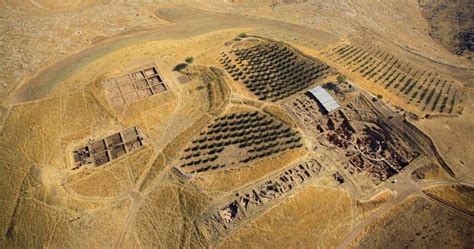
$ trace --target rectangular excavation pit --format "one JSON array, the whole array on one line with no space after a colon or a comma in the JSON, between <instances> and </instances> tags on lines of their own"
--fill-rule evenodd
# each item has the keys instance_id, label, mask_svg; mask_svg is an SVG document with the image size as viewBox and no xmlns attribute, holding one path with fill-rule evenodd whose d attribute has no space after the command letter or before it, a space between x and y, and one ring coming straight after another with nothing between
<instances>
[{"instance_id":1,"label":"rectangular excavation pit","mask_svg":"<svg viewBox=\"0 0 474 249\"><path fill-rule=\"evenodd\" d=\"M136 138L133 140L127 141L125 145L127 149L127 151L131 151L136 149L142 146L142 141L140 139Z\"/></svg>"},{"instance_id":2,"label":"rectangular excavation pit","mask_svg":"<svg viewBox=\"0 0 474 249\"><path fill-rule=\"evenodd\" d=\"M110 161L110 158L107 152L102 152L102 153L94 155L94 162L96 166L100 166Z\"/></svg>"},{"instance_id":3,"label":"rectangular excavation pit","mask_svg":"<svg viewBox=\"0 0 474 249\"><path fill-rule=\"evenodd\" d=\"M128 103L136 102L139 98L139 96L137 92L129 92L124 95L125 102Z\"/></svg>"},{"instance_id":4,"label":"rectangular excavation pit","mask_svg":"<svg viewBox=\"0 0 474 249\"><path fill-rule=\"evenodd\" d=\"M143 70L143 72L145 76L146 77L148 78L154 76L158 74L157 70L154 68L148 68L150 69Z\"/></svg>"},{"instance_id":5,"label":"rectangular excavation pit","mask_svg":"<svg viewBox=\"0 0 474 249\"><path fill-rule=\"evenodd\" d=\"M73 151L73 155L74 165L73 169L77 169L85 165L100 166L125 155L130 152L140 148L144 145L142 136L136 127L130 127L119 132L93 142L76 150Z\"/></svg>"},{"instance_id":6,"label":"rectangular excavation pit","mask_svg":"<svg viewBox=\"0 0 474 249\"><path fill-rule=\"evenodd\" d=\"M139 80L134 81L134 83L133 83L136 88L139 89L147 88L148 86L148 84L146 80L144 79Z\"/></svg>"},{"instance_id":7,"label":"rectangular excavation pit","mask_svg":"<svg viewBox=\"0 0 474 249\"><path fill-rule=\"evenodd\" d=\"M136 80L145 79L145 77L143 73L141 72L136 72L129 75L133 78L132 79Z\"/></svg>"},{"instance_id":8,"label":"rectangular excavation pit","mask_svg":"<svg viewBox=\"0 0 474 249\"><path fill-rule=\"evenodd\" d=\"M120 85L120 89L123 94L134 93L136 88L135 88L134 84L133 84L129 82L124 82L124 84Z\"/></svg>"},{"instance_id":9,"label":"rectangular excavation pit","mask_svg":"<svg viewBox=\"0 0 474 249\"><path fill-rule=\"evenodd\" d=\"M157 75L157 76L149 78L148 80L149 84L153 86L154 85L162 84L162 82L163 82L161 78Z\"/></svg>"},{"instance_id":10,"label":"rectangular excavation pit","mask_svg":"<svg viewBox=\"0 0 474 249\"><path fill-rule=\"evenodd\" d=\"M153 95L153 91L151 89L147 88L143 89L138 90L139 99L140 98L144 98L149 97Z\"/></svg>"},{"instance_id":11,"label":"rectangular excavation pit","mask_svg":"<svg viewBox=\"0 0 474 249\"><path fill-rule=\"evenodd\" d=\"M117 134L114 134L106 138L106 140L108 147L113 147L111 146L117 145L122 143L122 138L120 133L115 133Z\"/></svg>"},{"instance_id":12,"label":"rectangular excavation pit","mask_svg":"<svg viewBox=\"0 0 474 249\"><path fill-rule=\"evenodd\" d=\"M159 84L161 85L156 85L152 87L152 89L155 95L156 94L163 92L167 90L166 86L163 84Z\"/></svg>"},{"instance_id":13,"label":"rectangular excavation pit","mask_svg":"<svg viewBox=\"0 0 474 249\"><path fill-rule=\"evenodd\" d=\"M90 146L91 148L91 153L95 155L96 154L98 154L106 150L106 145L104 140L100 140L94 143Z\"/></svg>"},{"instance_id":14,"label":"rectangular excavation pit","mask_svg":"<svg viewBox=\"0 0 474 249\"><path fill-rule=\"evenodd\" d=\"M123 144L112 146L110 150L112 159L115 159L121 156L126 154L125 146Z\"/></svg>"},{"instance_id":15,"label":"rectangular excavation pit","mask_svg":"<svg viewBox=\"0 0 474 249\"><path fill-rule=\"evenodd\" d=\"M122 131L122 135L124 140L127 141L134 139L139 135L137 130L136 127L131 127Z\"/></svg>"},{"instance_id":16,"label":"rectangular excavation pit","mask_svg":"<svg viewBox=\"0 0 474 249\"><path fill-rule=\"evenodd\" d=\"M110 104L114 106L119 106L135 102L163 92L167 91L168 89L157 67L154 65L133 73L115 78L107 79L102 82L105 92Z\"/></svg>"},{"instance_id":17,"label":"rectangular excavation pit","mask_svg":"<svg viewBox=\"0 0 474 249\"><path fill-rule=\"evenodd\" d=\"M86 165L92 163L93 163L93 159L91 155L90 149L88 146L84 146L86 147L83 147L74 151L74 160L76 163L76 167L78 168L84 165Z\"/></svg>"}]
</instances>

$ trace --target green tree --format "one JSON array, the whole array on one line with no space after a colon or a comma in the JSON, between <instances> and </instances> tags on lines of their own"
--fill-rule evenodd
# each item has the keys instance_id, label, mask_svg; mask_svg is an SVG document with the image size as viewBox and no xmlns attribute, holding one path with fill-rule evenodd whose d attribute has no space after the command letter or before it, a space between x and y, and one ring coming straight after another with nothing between
<instances>
[{"instance_id":1,"label":"green tree","mask_svg":"<svg viewBox=\"0 0 474 249\"><path fill-rule=\"evenodd\" d=\"M240 38L245 38L249 36L245 33L241 33L237 36Z\"/></svg>"},{"instance_id":2,"label":"green tree","mask_svg":"<svg viewBox=\"0 0 474 249\"><path fill-rule=\"evenodd\" d=\"M193 57L187 57L185 60L186 63L191 64L193 63L194 59Z\"/></svg>"},{"instance_id":3,"label":"green tree","mask_svg":"<svg viewBox=\"0 0 474 249\"><path fill-rule=\"evenodd\" d=\"M178 72L184 69L189 65L185 63L180 63L176 65L173 69L173 71L178 71Z\"/></svg>"},{"instance_id":4,"label":"green tree","mask_svg":"<svg viewBox=\"0 0 474 249\"><path fill-rule=\"evenodd\" d=\"M344 75L340 74L337 76L337 81L340 83L342 83L346 81L346 77Z\"/></svg>"}]
</instances>

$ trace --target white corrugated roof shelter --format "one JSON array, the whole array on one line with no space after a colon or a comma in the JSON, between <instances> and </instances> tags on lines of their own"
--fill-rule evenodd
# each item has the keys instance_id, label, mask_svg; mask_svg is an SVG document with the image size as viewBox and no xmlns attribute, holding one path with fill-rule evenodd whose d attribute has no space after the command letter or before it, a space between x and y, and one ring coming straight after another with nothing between
<instances>
[{"instance_id":1,"label":"white corrugated roof shelter","mask_svg":"<svg viewBox=\"0 0 474 249\"><path fill-rule=\"evenodd\" d=\"M337 102L325 89L320 86L318 86L308 91L321 103L321 104L325 109L328 113L329 113L340 108L340 106Z\"/></svg>"}]
</instances>

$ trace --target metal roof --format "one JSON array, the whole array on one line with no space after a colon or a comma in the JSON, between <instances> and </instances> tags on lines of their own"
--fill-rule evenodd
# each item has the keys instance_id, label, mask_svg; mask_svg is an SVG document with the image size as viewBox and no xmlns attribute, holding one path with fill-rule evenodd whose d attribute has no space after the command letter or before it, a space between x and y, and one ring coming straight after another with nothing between
<instances>
[{"instance_id":1,"label":"metal roof","mask_svg":"<svg viewBox=\"0 0 474 249\"><path fill-rule=\"evenodd\" d=\"M321 103L321 104L326 110L327 112L331 112L339 108L340 108L340 106L337 102L325 89L320 86L318 86L308 91Z\"/></svg>"}]
</instances>

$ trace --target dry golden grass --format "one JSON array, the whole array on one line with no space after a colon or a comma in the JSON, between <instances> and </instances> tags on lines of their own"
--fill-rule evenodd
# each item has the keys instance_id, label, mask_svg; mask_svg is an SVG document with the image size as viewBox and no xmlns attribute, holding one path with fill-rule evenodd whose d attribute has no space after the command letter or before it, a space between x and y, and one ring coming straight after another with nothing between
<instances>
[{"instance_id":1,"label":"dry golden grass","mask_svg":"<svg viewBox=\"0 0 474 249\"><path fill-rule=\"evenodd\" d=\"M167 247L171 245L181 248L185 248L189 246L198 247L197 232L192 223L209 202L209 198L201 193L191 185L184 185L172 179L168 179L163 181L147 198L142 205L136 216L136 218L130 232L136 234L131 239L135 237L141 247L148 248Z\"/></svg>"},{"instance_id":2,"label":"dry golden grass","mask_svg":"<svg viewBox=\"0 0 474 249\"><path fill-rule=\"evenodd\" d=\"M6 233L10 218L14 211L15 202L19 197L21 184L33 164L50 165L55 164L56 169L62 168L58 160L61 155L59 137L54 133L61 130L57 120L61 120L60 115L60 103L59 99L54 99L17 106L13 108L0 139L0 163L2 166L2 172L0 175L0 199L4 200L3 205L3 209L0 215L0 222L2 231Z\"/></svg>"},{"instance_id":3,"label":"dry golden grass","mask_svg":"<svg viewBox=\"0 0 474 249\"><path fill-rule=\"evenodd\" d=\"M395 197L395 193L389 189L385 189L378 193L374 196L369 199L365 200L358 200L356 204L361 219L368 217L373 211L375 211L383 205L394 198Z\"/></svg>"},{"instance_id":4,"label":"dry golden grass","mask_svg":"<svg viewBox=\"0 0 474 249\"><path fill-rule=\"evenodd\" d=\"M310 186L304 189L273 208L232 234L219 247L226 248L300 248L307 247L334 248L351 228L352 211L351 210L351 198L347 193L336 189Z\"/></svg>"},{"instance_id":5,"label":"dry golden grass","mask_svg":"<svg viewBox=\"0 0 474 249\"><path fill-rule=\"evenodd\" d=\"M67 188L82 196L93 197L112 197L122 195L126 193L132 184L131 181L128 170L128 162L126 159L116 163L73 182L67 183Z\"/></svg>"},{"instance_id":6,"label":"dry golden grass","mask_svg":"<svg viewBox=\"0 0 474 249\"><path fill-rule=\"evenodd\" d=\"M15 205L15 210L5 235L4 248L33 247L54 247L58 248L73 247L111 247L115 243L114 238L102 235L106 233L112 236L117 236L120 227L124 225L126 211L130 206L129 199L107 202L92 202L79 200L64 192L59 185L59 173L53 169L40 166L33 166L26 176L21 187L21 197ZM80 240L71 238L81 238Z\"/></svg>"},{"instance_id":7,"label":"dry golden grass","mask_svg":"<svg viewBox=\"0 0 474 249\"><path fill-rule=\"evenodd\" d=\"M129 166L131 170L131 175L133 179L133 184L136 184L146 169L147 162L153 160L152 155L153 157L153 150L152 146L149 146L145 145L145 148L141 149L140 151L133 154L127 159L129 163Z\"/></svg>"},{"instance_id":8,"label":"dry golden grass","mask_svg":"<svg viewBox=\"0 0 474 249\"><path fill-rule=\"evenodd\" d=\"M29 11L36 9L43 10L43 11L48 10L54 11L67 10L75 9L88 6L97 5L105 3L105 1L101 0L72 0L63 2L59 2L52 0L20 0L16 1L5 1L6 6Z\"/></svg>"},{"instance_id":9,"label":"dry golden grass","mask_svg":"<svg viewBox=\"0 0 474 249\"><path fill-rule=\"evenodd\" d=\"M351 247L356 248L401 248L405 247L422 248L437 248L441 247L446 248L467 248L471 246L473 242L472 233L474 222L452 211L437 205L421 197L414 197L407 200L400 205L392 209L367 227L366 231L362 234L353 242Z\"/></svg>"},{"instance_id":10,"label":"dry golden grass","mask_svg":"<svg viewBox=\"0 0 474 249\"><path fill-rule=\"evenodd\" d=\"M428 188L423 191L428 194L432 195L458 208L466 210L474 213L474 187L462 184L457 184L453 185L442 185Z\"/></svg>"},{"instance_id":11,"label":"dry golden grass","mask_svg":"<svg viewBox=\"0 0 474 249\"><path fill-rule=\"evenodd\" d=\"M95 209L71 210L66 209L60 206L49 206L33 200L24 199L20 202L17 215L20 217L15 224L15 228L13 232L15 240L8 240L8 247L14 248L23 247L42 247L71 248L86 247L93 248L114 246L114 239L119 235L120 229L124 224L126 213L130 204L129 200L104 205ZM70 238L81 238L80 240ZM104 236L105 233L110 236Z\"/></svg>"}]
</instances>

